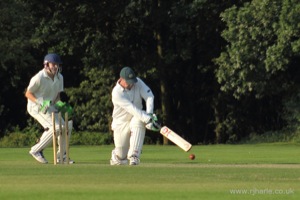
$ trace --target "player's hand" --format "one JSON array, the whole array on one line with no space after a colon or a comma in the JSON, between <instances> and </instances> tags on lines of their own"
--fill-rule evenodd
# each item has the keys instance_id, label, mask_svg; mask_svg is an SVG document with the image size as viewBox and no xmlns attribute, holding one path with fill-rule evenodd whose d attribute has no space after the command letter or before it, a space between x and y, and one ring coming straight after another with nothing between
<instances>
[{"instance_id":1,"label":"player's hand","mask_svg":"<svg viewBox=\"0 0 300 200\"><path fill-rule=\"evenodd\" d=\"M156 114L150 113L147 114L150 116L150 121L148 122L158 122L158 118L157 118Z\"/></svg>"},{"instance_id":2,"label":"player's hand","mask_svg":"<svg viewBox=\"0 0 300 200\"><path fill-rule=\"evenodd\" d=\"M74 113L72 106L71 108L70 104L67 103L60 100L58 101L54 104L54 108L55 108L57 112L61 112L64 117L65 113L68 113L68 119L71 119L73 115L73 111Z\"/></svg>"},{"instance_id":3,"label":"player's hand","mask_svg":"<svg viewBox=\"0 0 300 200\"><path fill-rule=\"evenodd\" d=\"M39 98L38 100L37 98L37 102L39 105L39 112L41 112L45 114L48 110L51 104L51 100L44 100Z\"/></svg>"},{"instance_id":4,"label":"player's hand","mask_svg":"<svg viewBox=\"0 0 300 200\"><path fill-rule=\"evenodd\" d=\"M161 127L161 126L156 115L154 114L149 114L151 118L147 124L146 123L146 128L149 130L159 132Z\"/></svg>"},{"instance_id":5,"label":"player's hand","mask_svg":"<svg viewBox=\"0 0 300 200\"><path fill-rule=\"evenodd\" d=\"M161 131L160 130L160 125L159 125L155 123L148 123L147 125L146 123L146 128L149 130L157 132Z\"/></svg>"},{"instance_id":6,"label":"player's hand","mask_svg":"<svg viewBox=\"0 0 300 200\"><path fill-rule=\"evenodd\" d=\"M64 106L65 106L65 103L60 100L58 101L54 104L54 106L57 111L57 112L61 112L62 111Z\"/></svg>"}]
</instances>

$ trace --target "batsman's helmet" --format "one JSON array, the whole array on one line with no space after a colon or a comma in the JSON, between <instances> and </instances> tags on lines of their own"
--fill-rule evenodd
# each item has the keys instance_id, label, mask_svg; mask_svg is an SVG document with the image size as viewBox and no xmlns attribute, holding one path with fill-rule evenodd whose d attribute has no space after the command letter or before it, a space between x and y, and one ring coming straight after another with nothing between
<instances>
[{"instance_id":1,"label":"batsman's helmet","mask_svg":"<svg viewBox=\"0 0 300 200\"><path fill-rule=\"evenodd\" d=\"M44 59L44 64L51 62L50 63L62 64L62 62L58 54L52 53L48 54L47 54Z\"/></svg>"}]
</instances>

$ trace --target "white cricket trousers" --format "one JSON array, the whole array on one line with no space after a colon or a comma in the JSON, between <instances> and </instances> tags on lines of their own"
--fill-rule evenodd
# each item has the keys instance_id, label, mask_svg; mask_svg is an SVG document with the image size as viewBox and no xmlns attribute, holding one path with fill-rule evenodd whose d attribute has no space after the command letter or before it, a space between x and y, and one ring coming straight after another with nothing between
<instances>
[{"instance_id":1,"label":"white cricket trousers","mask_svg":"<svg viewBox=\"0 0 300 200\"><path fill-rule=\"evenodd\" d=\"M113 131L114 131L114 141L115 147L114 152L120 160L124 160L131 157L135 157L139 158L140 156L143 145L144 140L146 131L144 123L138 119L134 117L130 120L132 121L125 122L115 127Z\"/></svg>"},{"instance_id":2,"label":"white cricket trousers","mask_svg":"<svg viewBox=\"0 0 300 200\"><path fill-rule=\"evenodd\" d=\"M52 116L52 112L56 111L56 110L52 105L45 114L37 110L39 109L38 105L27 105L27 109L28 113L42 125L45 131L43 133L38 143L31 147L31 152L39 152L45 149L53 140L53 129ZM61 147L59 146L58 150L57 155L61 155L60 154L61 149L64 153L65 149L65 141L64 134L61 134L64 136L60 136L59 131L59 124L58 113L55 113L55 127L57 134L58 140L58 144L60 143L59 141L62 140L63 146ZM70 139L71 132L73 124L72 121L68 121L72 123L67 124L72 127L69 127L69 132L68 136ZM64 131L64 121L62 118L62 127Z\"/></svg>"}]
</instances>

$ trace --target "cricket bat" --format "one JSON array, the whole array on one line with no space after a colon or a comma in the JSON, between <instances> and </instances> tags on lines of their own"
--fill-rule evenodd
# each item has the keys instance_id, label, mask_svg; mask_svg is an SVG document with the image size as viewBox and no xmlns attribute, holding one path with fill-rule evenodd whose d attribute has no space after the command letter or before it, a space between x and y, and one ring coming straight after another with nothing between
<instances>
[{"instance_id":1,"label":"cricket bat","mask_svg":"<svg viewBox=\"0 0 300 200\"><path fill-rule=\"evenodd\" d=\"M160 133L171 141L175 144L182 149L187 152L188 151L191 149L192 145L177 134L166 126L164 126L160 129Z\"/></svg>"}]
</instances>

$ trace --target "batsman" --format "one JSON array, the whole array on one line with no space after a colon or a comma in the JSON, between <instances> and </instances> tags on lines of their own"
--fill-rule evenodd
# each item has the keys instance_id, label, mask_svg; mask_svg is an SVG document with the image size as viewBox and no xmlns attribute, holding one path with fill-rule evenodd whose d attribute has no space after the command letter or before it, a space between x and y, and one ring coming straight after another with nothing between
<instances>
[{"instance_id":1,"label":"batsman","mask_svg":"<svg viewBox=\"0 0 300 200\"><path fill-rule=\"evenodd\" d=\"M153 114L154 106L154 96L151 90L140 78L136 77L135 72L129 67L124 67L120 72L120 76L115 86L112 91L112 102L114 106L112 116L113 120L111 126L113 131L115 148L112 151L110 162L111 165L127 165L129 159L129 165L139 165L141 152L143 145L145 136L146 128L153 131L160 131L160 126L157 121L157 116ZM144 99L146 108L143 110L143 101Z\"/></svg>"},{"instance_id":2,"label":"batsman","mask_svg":"<svg viewBox=\"0 0 300 200\"><path fill-rule=\"evenodd\" d=\"M45 56L43 64L45 66L37 74L32 77L26 91L25 96L28 101L27 106L27 110L30 115L41 124L44 130L39 140L35 145L31 147L30 154L34 158L39 162L45 164L49 162L46 159L43 154L43 150L52 142L53 136L52 113L55 112L56 114L59 112L55 105L57 103L60 101L60 94L64 89L64 81L63 77L61 73L61 66L62 62L58 54L50 53ZM64 158L59 158L60 151L65 151L65 147L59 146L57 154L59 159L66 159ZM59 132L59 126L58 117L56 117L57 121L56 131ZM65 138L58 134L58 140L64 140ZM69 130L69 138L71 134L72 126L70 123ZM70 162L74 163L71 159Z\"/></svg>"}]
</instances>

